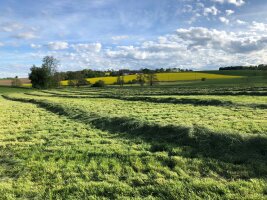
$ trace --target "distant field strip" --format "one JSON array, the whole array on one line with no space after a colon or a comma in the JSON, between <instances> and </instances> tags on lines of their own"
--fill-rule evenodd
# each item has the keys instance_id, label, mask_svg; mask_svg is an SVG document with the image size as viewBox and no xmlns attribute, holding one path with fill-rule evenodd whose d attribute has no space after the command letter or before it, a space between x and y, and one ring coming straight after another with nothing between
<instances>
[{"instance_id":1,"label":"distant field strip","mask_svg":"<svg viewBox=\"0 0 267 200\"><path fill-rule=\"evenodd\" d=\"M242 78L242 76L221 75L219 74L201 73L199 72L182 72L178 73L156 73L158 81L163 82L169 82L182 81L186 81L201 80L202 78L211 79L229 79ZM88 81L92 84L100 80L103 80L106 84L111 85L117 82L117 77L99 77L97 78L88 78L87 81ZM125 75L124 78L124 80L126 83L133 80L137 78L137 76L135 75ZM68 81L62 81L61 84L61 85L65 86L68 85Z\"/></svg>"},{"instance_id":2,"label":"distant field strip","mask_svg":"<svg viewBox=\"0 0 267 200\"><path fill-rule=\"evenodd\" d=\"M0 86L11 86L12 84L12 79L0 79ZM26 78L22 78L18 79L21 81L23 87L31 87L30 80Z\"/></svg>"}]
</instances>

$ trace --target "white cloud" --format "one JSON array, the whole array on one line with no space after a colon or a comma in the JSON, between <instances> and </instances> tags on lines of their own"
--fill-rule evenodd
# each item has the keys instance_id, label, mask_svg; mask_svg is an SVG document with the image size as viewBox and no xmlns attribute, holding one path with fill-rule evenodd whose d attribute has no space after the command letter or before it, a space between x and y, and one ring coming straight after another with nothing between
<instances>
[{"instance_id":1,"label":"white cloud","mask_svg":"<svg viewBox=\"0 0 267 200\"><path fill-rule=\"evenodd\" d=\"M90 43L70 44L66 42L55 42L49 43L51 51L46 51L46 48L38 49L38 52L23 60L32 59L40 60L44 55L53 55L61 61L62 66L59 70L76 70L91 67L95 69L118 69L126 67L132 69L147 67L151 68L166 67L179 67L199 69L202 68L214 68L219 66L232 65L254 64L267 62L266 53L267 55L267 38L266 33L255 30L263 30L266 24L254 22L246 26L246 31L241 31L231 32L208 28L200 27L194 27L183 29L177 29L176 34L162 35L155 40L142 42L137 45L113 46L110 47L104 46L100 43ZM32 44L31 48L47 47L47 45Z\"/></svg>"},{"instance_id":2,"label":"white cloud","mask_svg":"<svg viewBox=\"0 0 267 200\"><path fill-rule=\"evenodd\" d=\"M111 39L115 41L127 39L130 37L126 35L121 35L119 36L113 36Z\"/></svg>"},{"instance_id":3,"label":"white cloud","mask_svg":"<svg viewBox=\"0 0 267 200\"><path fill-rule=\"evenodd\" d=\"M236 20L237 24L241 25L245 25L247 23L244 21L240 20Z\"/></svg>"},{"instance_id":4,"label":"white cloud","mask_svg":"<svg viewBox=\"0 0 267 200\"><path fill-rule=\"evenodd\" d=\"M253 21L249 28L251 28L249 29L255 32L261 31L262 32L267 32L267 24L263 23L258 23L260 22Z\"/></svg>"},{"instance_id":5,"label":"white cloud","mask_svg":"<svg viewBox=\"0 0 267 200\"><path fill-rule=\"evenodd\" d=\"M54 50L61 50L68 49L69 45L67 42L59 41L55 42L49 42L47 46L48 46L49 49Z\"/></svg>"},{"instance_id":6,"label":"white cloud","mask_svg":"<svg viewBox=\"0 0 267 200\"><path fill-rule=\"evenodd\" d=\"M201 27L193 27L185 29L177 29L176 34L163 35L152 41L145 41L138 45L104 47L99 43L67 44L68 48L61 51L42 51L42 49L32 55L27 55L28 58L23 57L23 60L32 58L39 60L46 55L52 55L61 61L62 66L59 70L76 70L91 67L94 69L118 69L126 67L132 69L147 67L151 68L166 67L176 67L200 69L201 68L211 68L228 65L247 65L267 62L266 54L267 52L267 37L265 33L255 33L248 28L246 31L230 32L220 30ZM39 46L34 43L33 47ZM248 26L257 25L254 23Z\"/></svg>"},{"instance_id":7,"label":"white cloud","mask_svg":"<svg viewBox=\"0 0 267 200\"><path fill-rule=\"evenodd\" d=\"M37 38L38 37L34 34L36 33L30 32L24 32L20 33L13 35L14 38L19 39L23 39L28 40Z\"/></svg>"},{"instance_id":8,"label":"white cloud","mask_svg":"<svg viewBox=\"0 0 267 200\"><path fill-rule=\"evenodd\" d=\"M142 51L140 51L138 47L128 46L130 47L124 46L126 47L122 46L115 50L108 50L106 51L106 55L110 58L123 58L130 59L143 60L147 58L147 56L146 52Z\"/></svg>"},{"instance_id":9,"label":"white cloud","mask_svg":"<svg viewBox=\"0 0 267 200\"><path fill-rule=\"evenodd\" d=\"M182 10L182 12L187 13L189 13L193 11L193 6L188 4L187 5L186 4Z\"/></svg>"},{"instance_id":10,"label":"white cloud","mask_svg":"<svg viewBox=\"0 0 267 200\"><path fill-rule=\"evenodd\" d=\"M235 13L233 10L227 10L225 11L227 16L229 16Z\"/></svg>"},{"instance_id":11,"label":"white cloud","mask_svg":"<svg viewBox=\"0 0 267 200\"><path fill-rule=\"evenodd\" d=\"M212 0L213 2L217 2L222 4L225 3L233 4L237 6L241 6L245 4L245 0Z\"/></svg>"},{"instance_id":12,"label":"white cloud","mask_svg":"<svg viewBox=\"0 0 267 200\"><path fill-rule=\"evenodd\" d=\"M219 19L222 23L229 24L229 19L228 19L224 17L219 17Z\"/></svg>"},{"instance_id":13,"label":"white cloud","mask_svg":"<svg viewBox=\"0 0 267 200\"><path fill-rule=\"evenodd\" d=\"M1 41L6 46L0 50L7 53L20 49L20 51L7 58L1 54L4 65L15 62L22 66L40 62L42 57L50 54L61 60L62 65L68 70L91 66L96 69L100 69L112 67L117 68L126 66L130 68L151 67L163 67L182 66L195 68L221 65L249 63L253 64L267 61L267 50L266 41L267 31L266 24L258 22L249 22L258 19L258 15L262 14L264 7L256 3L248 5L248 9L243 10L236 7L244 5L245 0L182 0L174 4L161 4L150 10L143 10L144 6L126 3L127 7L135 7L129 10L122 6L123 10L103 14L101 10L88 10L83 7L91 4L84 1L81 5L68 0L69 6L73 12L66 13L60 2L54 1L58 6L51 5L45 16L41 13L30 18L18 18L19 15L7 15L0 21L0 29ZM179 27L188 27L188 23L194 23L205 27L213 27L218 29L195 27L178 29L176 33L170 33L170 35L163 35L157 39L153 39L160 33L164 33L177 25L177 19L180 19ZM22 39L32 39L38 36L42 40L16 40L11 36ZM33 48L24 50L21 46L27 46ZM220 21L230 24L234 26L225 26ZM26 56L22 59L16 58L22 54ZM84 19L90 19L90 23L84 23ZM25 54L33 51L35 55ZM69 5L73 5L80 9L75 9ZM117 46L121 42L126 46ZM233 16L235 9L238 15ZM29 27L36 26L35 30ZM258 12L253 12L259 7ZM123 28L118 31L118 27ZM241 21L245 19L249 21Z\"/></svg>"},{"instance_id":14,"label":"white cloud","mask_svg":"<svg viewBox=\"0 0 267 200\"><path fill-rule=\"evenodd\" d=\"M229 2L227 3L233 4L237 6L241 6L245 4L245 1L243 0L226 0Z\"/></svg>"},{"instance_id":15,"label":"white cloud","mask_svg":"<svg viewBox=\"0 0 267 200\"><path fill-rule=\"evenodd\" d=\"M83 44L76 44L72 45L72 48L76 50L77 51L81 52L82 51L96 52L100 52L102 47L101 43L87 43Z\"/></svg>"},{"instance_id":16,"label":"white cloud","mask_svg":"<svg viewBox=\"0 0 267 200\"><path fill-rule=\"evenodd\" d=\"M244 32L240 32L236 33L232 32L221 31L214 29L209 29L201 27L193 27L188 29L178 29L177 32L178 37L182 39L188 43L188 48L191 49L196 50L200 48L204 48L214 50L221 50L227 53L240 53L240 54L263 50L267 47L267 35L259 35L256 37L250 33Z\"/></svg>"},{"instance_id":17,"label":"white cloud","mask_svg":"<svg viewBox=\"0 0 267 200\"><path fill-rule=\"evenodd\" d=\"M209 14L213 15L217 15L219 12L219 10L214 6L210 7L204 8L204 14L203 12L204 16L208 16Z\"/></svg>"},{"instance_id":18,"label":"white cloud","mask_svg":"<svg viewBox=\"0 0 267 200\"><path fill-rule=\"evenodd\" d=\"M167 35L159 37L157 41L147 41L135 46L121 46L105 49L103 54L100 55L100 60L109 61L106 63L118 63L123 66L130 66L134 68L147 67L155 68L156 67L181 67L198 68L212 66L218 66L261 63L267 61L264 55L267 51L267 37L263 34L254 35L250 32L230 32L214 29L210 29L202 27L193 27L186 29L178 29L176 34Z\"/></svg>"},{"instance_id":19,"label":"white cloud","mask_svg":"<svg viewBox=\"0 0 267 200\"><path fill-rule=\"evenodd\" d=\"M24 26L21 24L14 22L8 22L10 23L5 23L1 24L0 29L0 31L5 32L12 32L23 29Z\"/></svg>"},{"instance_id":20,"label":"white cloud","mask_svg":"<svg viewBox=\"0 0 267 200\"><path fill-rule=\"evenodd\" d=\"M32 43L31 45L30 43L30 47L34 49L37 49L42 47L42 45L35 44Z\"/></svg>"}]
</instances>

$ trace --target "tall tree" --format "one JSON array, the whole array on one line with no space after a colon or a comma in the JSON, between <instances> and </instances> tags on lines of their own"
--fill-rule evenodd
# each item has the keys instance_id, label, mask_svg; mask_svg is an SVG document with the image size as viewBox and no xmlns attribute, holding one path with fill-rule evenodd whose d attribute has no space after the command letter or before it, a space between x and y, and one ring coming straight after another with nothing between
<instances>
[{"instance_id":1,"label":"tall tree","mask_svg":"<svg viewBox=\"0 0 267 200\"><path fill-rule=\"evenodd\" d=\"M146 74L146 77L147 81L151 87L152 86L155 85L158 81L156 73L151 72L148 74Z\"/></svg>"},{"instance_id":2,"label":"tall tree","mask_svg":"<svg viewBox=\"0 0 267 200\"><path fill-rule=\"evenodd\" d=\"M13 87L18 87L22 86L22 82L21 81L18 77L17 75L12 81L11 84Z\"/></svg>"},{"instance_id":3,"label":"tall tree","mask_svg":"<svg viewBox=\"0 0 267 200\"><path fill-rule=\"evenodd\" d=\"M57 70L58 64L59 66L59 61L55 58L52 56L47 56L43 58L43 62L42 67L47 74L47 88L56 87L58 86L58 80L56 76Z\"/></svg>"},{"instance_id":4,"label":"tall tree","mask_svg":"<svg viewBox=\"0 0 267 200\"><path fill-rule=\"evenodd\" d=\"M36 88L43 88L41 89L56 87L60 84L59 83L58 76L56 76L57 72L57 67L59 63L59 61L52 56L47 56L43 58L43 63L41 67L36 67L34 64L31 69L31 73L29 74L29 78L31 81L33 87Z\"/></svg>"},{"instance_id":5,"label":"tall tree","mask_svg":"<svg viewBox=\"0 0 267 200\"><path fill-rule=\"evenodd\" d=\"M136 75L136 80L142 87L144 85L145 81L145 75L140 73Z\"/></svg>"},{"instance_id":6,"label":"tall tree","mask_svg":"<svg viewBox=\"0 0 267 200\"><path fill-rule=\"evenodd\" d=\"M121 86L122 88L124 84L124 76L122 75L118 75L117 80L117 84Z\"/></svg>"}]
</instances>

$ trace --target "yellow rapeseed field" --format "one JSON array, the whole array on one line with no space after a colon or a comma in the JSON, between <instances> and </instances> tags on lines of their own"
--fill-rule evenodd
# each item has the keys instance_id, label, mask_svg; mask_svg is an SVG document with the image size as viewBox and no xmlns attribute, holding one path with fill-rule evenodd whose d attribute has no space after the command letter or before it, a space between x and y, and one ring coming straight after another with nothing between
<instances>
[{"instance_id":1,"label":"yellow rapeseed field","mask_svg":"<svg viewBox=\"0 0 267 200\"><path fill-rule=\"evenodd\" d=\"M195 72L178 72L174 73L156 73L158 81L163 82L185 81L195 80L199 80L203 78L210 79L226 79L241 78L241 76L236 76L222 75L205 73ZM113 84L117 82L117 77L99 77L95 78L88 78L87 81L88 81L92 84L93 84L97 81L102 80L106 83L105 84L109 85ZM124 76L124 78L125 83L126 83L135 79L136 79L136 75L128 75ZM68 81L61 81L61 85L65 86L68 85Z\"/></svg>"},{"instance_id":2,"label":"yellow rapeseed field","mask_svg":"<svg viewBox=\"0 0 267 200\"><path fill-rule=\"evenodd\" d=\"M32 84L30 83L26 83L21 85L23 86L21 87L32 87Z\"/></svg>"}]
</instances>

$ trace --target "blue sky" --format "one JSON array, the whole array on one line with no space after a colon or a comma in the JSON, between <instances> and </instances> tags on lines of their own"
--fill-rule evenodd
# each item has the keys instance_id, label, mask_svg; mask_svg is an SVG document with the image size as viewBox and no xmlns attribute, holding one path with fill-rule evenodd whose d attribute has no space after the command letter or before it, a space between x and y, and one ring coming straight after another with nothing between
<instances>
[{"instance_id":1,"label":"blue sky","mask_svg":"<svg viewBox=\"0 0 267 200\"><path fill-rule=\"evenodd\" d=\"M0 77L15 76L26 77L32 64L40 65L43 57L50 54L60 60L59 70L77 70L85 68L100 69L98 70L127 68L131 69L167 67L176 67L198 69L216 69L221 66L234 65L243 65L267 63L267 1L261 0L123 0L81 0L77 1L69 0L19 0L0 0Z\"/></svg>"}]
</instances>

